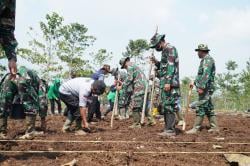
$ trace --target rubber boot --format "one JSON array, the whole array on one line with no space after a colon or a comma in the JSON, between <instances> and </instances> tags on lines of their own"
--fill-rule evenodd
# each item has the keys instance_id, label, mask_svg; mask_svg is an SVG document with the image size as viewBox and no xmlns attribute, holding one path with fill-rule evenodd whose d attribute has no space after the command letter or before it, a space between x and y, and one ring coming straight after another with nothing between
<instances>
[{"instance_id":1,"label":"rubber boot","mask_svg":"<svg viewBox=\"0 0 250 166\"><path fill-rule=\"evenodd\" d=\"M216 119L216 116L212 116L208 118L210 125L210 130L209 128L208 132L219 132L219 130Z\"/></svg>"},{"instance_id":2,"label":"rubber boot","mask_svg":"<svg viewBox=\"0 0 250 166\"><path fill-rule=\"evenodd\" d=\"M130 113L128 108L125 108L125 119L129 119Z\"/></svg>"},{"instance_id":3,"label":"rubber boot","mask_svg":"<svg viewBox=\"0 0 250 166\"><path fill-rule=\"evenodd\" d=\"M169 113L165 112L164 115L165 127L164 131L158 134L158 135L166 137L171 137L176 135L175 130L175 114L173 113Z\"/></svg>"},{"instance_id":4,"label":"rubber boot","mask_svg":"<svg viewBox=\"0 0 250 166\"><path fill-rule=\"evenodd\" d=\"M197 116L196 117L195 122L193 128L187 131L186 134L196 134L200 129L203 121L203 117Z\"/></svg>"},{"instance_id":5,"label":"rubber boot","mask_svg":"<svg viewBox=\"0 0 250 166\"><path fill-rule=\"evenodd\" d=\"M7 137L7 117L1 117L0 120L0 139L6 139Z\"/></svg>"},{"instance_id":6,"label":"rubber boot","mask_svg":"<svg viewBox=\"0 0 250 166\"><path fill-rule=\"evenodd\" d=\"M25 118L26 122L26 129L25 133L28 134L26 133L30 133L35 130L36 116L37 115L26 115L26 120Z\"/></svg>"},{"instance_id":7,"label":"rubber boot","mask_svg":"<svg viewBox=\"0 0 250 166\"><path fill-rule=\"evenodd\" d=\"M42 131L46 131L47 126L46 119L44 116L42 119L41 117L41 126L40 126Z\"/></svg>"},{"instance_id":8,"label":"rubber boot","mask_svg":"<svg viewBox=\"0 0 250 166\"><path fill-rule=\"evenodd\" d=\"M133 122L134 120L133 125L132 125L128 127L132 129L137 128L141 128L140 119L140 112L136 111L133 111L132 115L133 117Z\"/></svg>"},{"instance_id":9,"label":"rubber boot","mask_svg":"<svg viewBox=\"0 0 250 166\"><path fill-rule=\"evenodd\" d=\"M178 124L176 125L181 126L182 126L184 122L183 119L183 115L181 111L177 111L176 114L178 120Z\"/></svg>"},{"instance_id":10,"label":"rubber boot","mask_svg":"<svg viewBox=\"0 0 250 166\"><path fill-rule=\"evenodd\" d=\"M151 113L147 113L147 121L148 121L147 125L150 126L154 126L156 123L154 118Z\"/></svg>"},{"instance_id":11,"label":"rubber boot","mask_svg":"<svg viewBox=\"0 0 250 166\"><path fill-rule=\"evenodd\" d=\"M62 131L63 132L65 133L70 131L70 127L72 123L72 120L71 120L67 118L63 126Z\"/></svg>"},{"instance_id":12,"label":"rubber boot","mask_svg":"<svg viewBox=\"0 0 250 166\"><path fill-rule=\"evenodd\" d=\"M26 131L24 135L19 138L21 139L25 139L29 140L34 138L36 134L35 131L35 127L36 115L26 115Z\"/></svg>"},{"instance_id":13,"label":"rubber boot","mask_svg":"<svg viewBox=\"0 0 250 166\"><path fill-rule=\"evenodd\" d=\"M124 120L125 118L125 112L126 114L125 110L126 112L125 108L120 108L120 111L119 120Z\"/></svg>"}]
</instances>

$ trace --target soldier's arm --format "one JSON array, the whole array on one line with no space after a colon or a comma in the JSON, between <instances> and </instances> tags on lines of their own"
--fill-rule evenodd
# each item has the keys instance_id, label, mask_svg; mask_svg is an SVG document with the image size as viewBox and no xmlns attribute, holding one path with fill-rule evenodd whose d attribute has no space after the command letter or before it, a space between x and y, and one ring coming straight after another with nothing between
<instances>
[{"instance_id":1,"label":"soldier's arm","mask_svg":"<svg viewBox=\"0 0 250 166\"><path fill-rule=\"evenodd\" d=\"M196 79L195 84L198 89L205 89L207 88L207 84L211 76L211 74L213 66L214 63L212 59L205 59L202 66L203 66L203 74L199 77Z\"/></svg>"},{"instance_id":2,"label":"soldier's arm","mask_svg":"<svg viewBox=\"0 0 250 166\"><path fill-rule=\"evenodd\" d=\"M167 64L164 77L166 81L166 84L170 84L170 86L173 82L173 80L177 65L176 67L176 61L178 61L178 55L177 51L175 47L171 47L170 49L169 47L169 55L167 59L168 66Z\"/></svg>"}]
</instances>

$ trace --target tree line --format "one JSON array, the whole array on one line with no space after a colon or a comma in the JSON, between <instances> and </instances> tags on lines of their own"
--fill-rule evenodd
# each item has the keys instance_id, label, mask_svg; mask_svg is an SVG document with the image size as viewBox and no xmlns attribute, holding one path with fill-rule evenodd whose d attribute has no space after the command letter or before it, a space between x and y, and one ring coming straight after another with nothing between
<instances>
[{"instance_id":1,"label":"tree line","mask_svg":"<svg viewBox=\"0 0 250 166\"><path fill-rule=\"evenodd\" d=\"M103 48L99 49L95 52L89 51L96 41L96 37L88 33L88 28L82 24L76 23L64 24L64 18L55 12L54 12L46 15L45 20L39 23L39 29L37 30L31 27L28 30L27 34L30 39L27 48L18 48L17 51L18 56L19 56L36 66L36 69L41 77L47 80L50 80L55 77L64 78L69 78L72 72L79 76L90 76L97 68L95 67L101 67L104 63L108 63L113 57L113 53ZM225 64L226 72L217 74L216 77L216 90L213 96L215 103L216 109L238 111L250 109L250 57L246 63L246 68L242 71L238 71L238 64L234 61L230 60ZM145 66L145 54L148 49L148 42L144 39L137 39L135 40L130 40L125 48L125 51L121 54L125 57L132 57L137 65ZM191 78L186 77L181 80L182 106L186 107L186 101L189 85ZM0 78L6 71L6 67L2 64L0 64ZM4 53L0 47L0 60L5 58ZM197 96L195 92L193 92L192 100L196 100Z\"/></svg>"}]
</instances>

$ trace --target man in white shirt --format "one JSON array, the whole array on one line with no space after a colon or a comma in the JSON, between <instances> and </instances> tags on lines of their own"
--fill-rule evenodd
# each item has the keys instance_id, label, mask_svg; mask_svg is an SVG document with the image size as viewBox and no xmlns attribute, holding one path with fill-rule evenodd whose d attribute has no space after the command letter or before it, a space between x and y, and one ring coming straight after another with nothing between
<instances>
[{"instance_id":1,"label":"man in white shirt","mask_svg":"<svg viewBox=\"0 0 250 166\"><path fill-rule=\"evenodd\" d=\"M86 119L87 109L88 111L87 104L88 103L92 101L90 100L92 95L100 95L104 93L106 86L104 82L99 80L95 80L95 81L89 78L78 77L73 79L69 80L61 85L59 89L59 95L61 100L66 104L68 111L68 115L63 127L63 132L65 132L69 131L70 127L74 120L76 121L76 134L80 135L84 135L86 134L82 129L82 127L86 129L89 129L88 123Z\"/></svg>"}]
</instances>

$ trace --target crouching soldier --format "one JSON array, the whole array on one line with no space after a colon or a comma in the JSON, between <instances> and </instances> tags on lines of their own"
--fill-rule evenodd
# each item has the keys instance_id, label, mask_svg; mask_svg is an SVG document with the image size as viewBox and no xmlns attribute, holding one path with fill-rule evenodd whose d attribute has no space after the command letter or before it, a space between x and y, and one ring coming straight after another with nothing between
<instances>
[{"instance_id":1,"label":"crouching soldier","mask_svg":"<svg viewBox=\"0 0 250 166\"><path fill-rule=\"evenodd\" d=\"M122 95L120 100L119 98L119 107L121 108L125 108L124 104L129 104L129 106L132 111L133 121L134 121L133 125L128 128L141 128L140 119L140 113L142 110L143 106L144 96L146 85L147 84L145 75L139 67L131 62L129 57L125 58L121 58L120 63L122 70L124 67L127 71L127 76L123 83L119 86L118 86L117 90L123 90L123 94ZM128 103L123 103L128 99L129 97ZM130 90L132 86L132 92L130 95Z\"/></svg>"},{"instance_id":2,"label":"crouching soldier","mask_svg":"<svg viewBox=\"0 0 250 166\"><path fill-rule=\"evenodd\" d=\"M78 77L80 78L75 78L68 81L62 84L59 89L59 96L62 101L66 104L68 113L67 118L64 124L63 128L63 132L67 132L70 131L71 124L75 121L76 121L76 130L75 134L78 135L83 135L87 134L81 129L84 128L88 130L89 130L89 128L86 116L88 110L87 105L88 102L92 102L90 100L92 95L100 95L104 93L106 86L104 82L99 80L94 81L93 79Z\"/></svg>"},{"instance_id":3,"label":"crouching soldier","mask_svg":"<svg viewBox=\"0 0 250 166\"><path fill-rule=\"evenodd\" d=\"M11 111L13 102L15 96L18 95L20 96L20 104L22 104L24 110L26 121L26 130L24 135L19 138L22 139L32 139L35 135L36 134L35 130L35 126L36 116L40 109L38 92L39 90L39 82L40 80L36 73L22 66L23 67L20 67L16 76L17 77L12 77L12 75L7 74L1 83L0 94L0 137L1 139L5 139L7 134L7 121Z\"/></svg>"}]
</instances>

